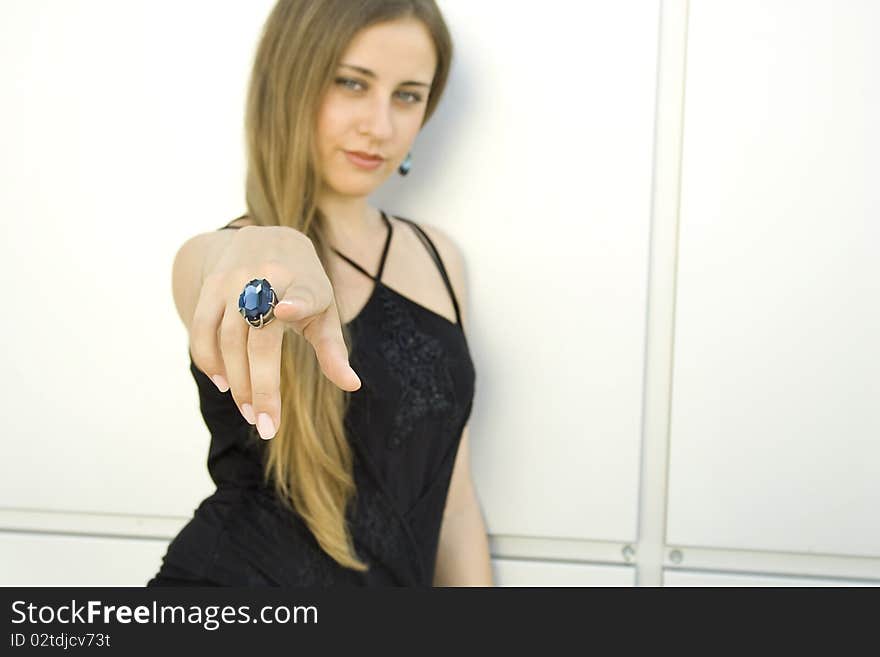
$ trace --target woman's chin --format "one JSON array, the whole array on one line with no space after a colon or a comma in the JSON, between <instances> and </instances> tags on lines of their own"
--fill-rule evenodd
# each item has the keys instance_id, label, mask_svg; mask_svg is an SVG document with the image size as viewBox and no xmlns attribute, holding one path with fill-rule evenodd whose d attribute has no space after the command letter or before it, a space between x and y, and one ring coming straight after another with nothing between
<instances>
[{"instance_id":1,"label":"woman's chin","mask_svg":"<svg viewBox=\"0 0 880 657\"><path fill-rule=\"evenodd\" d=\"M352 180L349 178L331 185L332 188L337 194L345 196L366 196L372 194L380 185L384 181L384 177L376 176L373 180L365 181Z\"/></svg>"}]
</instances>

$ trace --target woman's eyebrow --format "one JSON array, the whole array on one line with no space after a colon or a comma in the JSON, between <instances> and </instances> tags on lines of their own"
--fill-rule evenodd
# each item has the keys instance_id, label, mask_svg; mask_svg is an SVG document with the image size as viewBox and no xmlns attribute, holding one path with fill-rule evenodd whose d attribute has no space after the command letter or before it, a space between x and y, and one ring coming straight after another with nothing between
<instances>
[{"instance_id":1,"label":"woman's eyebrow","mask_svg":"<svg viewBox=\"0 0 880 657\"><path fill-rule=\"evenodd\" d=\"M371 78L377 78L376 74L371 70L358 66L347 64L340 64L341 67L345 67L353 69ZM401 85L410 86L422 86L430 89L430 85L426 83L417 81L406 81L401 83Z\"/></svg>"}]
</instances>

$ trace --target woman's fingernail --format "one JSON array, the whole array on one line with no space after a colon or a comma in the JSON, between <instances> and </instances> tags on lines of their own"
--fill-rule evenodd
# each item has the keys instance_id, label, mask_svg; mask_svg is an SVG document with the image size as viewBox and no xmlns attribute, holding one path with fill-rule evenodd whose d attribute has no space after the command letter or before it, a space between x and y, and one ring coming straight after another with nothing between
<instances>
[{"instance_id":1,"label":"woman's fingernail","mask_svg":"<svg viewBox=\"0 0 880 657\"><path fill-rule=\"evenodd\" d=\"M256 424L256 419L254 414L253 407L248 403L243 403L241 407L242 414L251 425Z\"/></svg>"},{"instance_id":2,"label":"woman's fingernail","mask_svg":"<svg viewBox=\"0 0 880 657\"><path fill-rule=\"evenodd\" d=\"M284 307L294 312L301 310L305 304L304 300L297 298L289 298L280 301L277 305L280 307Z\"/></svg>"},{"instance_id":3,"label":"woman's fingernail","mask_svg":"<svg viewBox=\"0 0 880 657\"><path fill-rule=\"evenodd\" d=\"M221 392L225 392L229 390L229 386L227 382L224 377L218 374L211 377L212 380Z\"/></svg>"},{"instance_id":4,"label":"woman's fingernail","mask_svg":"<svg viewBox=\"0 0 880 657\"><path fill-rule=\"evenodd\" d=\"M257 423L258 431L262 439L267 440L271 439L275 434L275 427L269 415L265 413L260 413Z\"/></svg>"}]
</instances>

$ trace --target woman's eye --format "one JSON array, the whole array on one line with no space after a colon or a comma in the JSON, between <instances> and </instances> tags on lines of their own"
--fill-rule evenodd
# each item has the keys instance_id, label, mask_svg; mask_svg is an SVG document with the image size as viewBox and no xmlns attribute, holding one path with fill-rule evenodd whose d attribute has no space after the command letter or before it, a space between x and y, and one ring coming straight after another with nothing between
<instances>
[{"instance_id":1,"label":"woman's eye","mask_svg":"<svg viewBox=\"0 0 880 657\"><path fill-rule=\"evenodd\" d=\"M422 101L422 97L418 94L410 92L401 92L401 96L405 96L410 99L405 102L414 104Z\"/></svg>"},{"instance_id":2,"label":"woman's eye","mask_svg":"<svg viewBox=\"0 0 880 657\"><path fill-rule=\"evenodd\" d=\"M361 86L361 83L355 80L344 78L337 78L336 81L337 83L350 89L354 89L354 85Z\"/></svg>"}]
</instances>

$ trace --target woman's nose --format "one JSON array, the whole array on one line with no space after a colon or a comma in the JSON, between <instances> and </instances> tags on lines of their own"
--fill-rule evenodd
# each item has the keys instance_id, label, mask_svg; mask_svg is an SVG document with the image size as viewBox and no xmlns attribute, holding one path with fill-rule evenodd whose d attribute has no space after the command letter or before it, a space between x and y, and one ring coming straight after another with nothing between
<instances>
[{"instance_id":1,"label":"woman's nose","mask_svg":"<svg viewBox=\"0 0 880 657\"><path fill-rule=\"evenodd\" d=\"M370 104L366 115L361 122L361 132L370 134L378 140L385 140L390 139L393 133L393 129L390 104L382 100L378 100Z\"/></svg>"}]
</instances>

